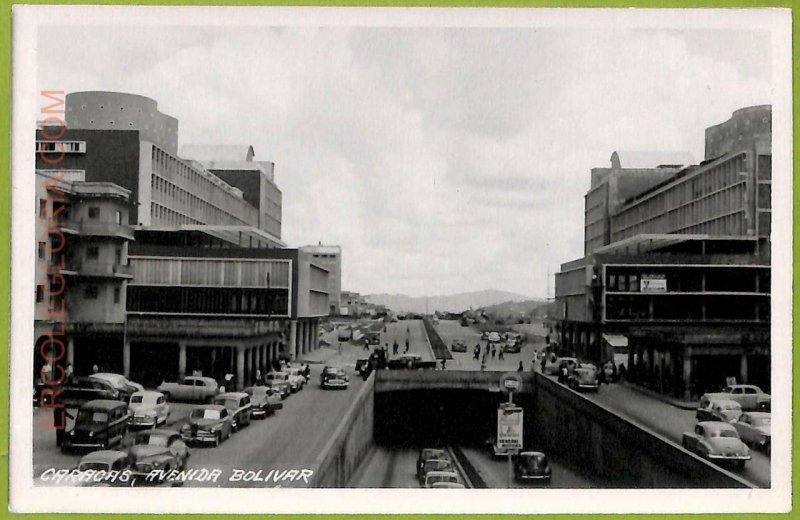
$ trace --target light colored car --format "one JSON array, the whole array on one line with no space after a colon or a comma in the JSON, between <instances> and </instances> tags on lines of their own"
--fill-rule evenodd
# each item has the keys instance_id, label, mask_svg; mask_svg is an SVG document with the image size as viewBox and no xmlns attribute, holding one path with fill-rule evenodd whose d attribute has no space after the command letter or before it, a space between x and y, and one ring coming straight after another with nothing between
<instances>
[{"instance_id":1,"label":"light colored car","mask_svg":"<svg viewBox=\"0 0 800 520\"><path fill-rule=\"evenodd\" d=\"M457 482L443 481L438 481L432 483L430 487L434 489L440 489L444 488L448 489L465 489L465 486L462 484Z\"/></svg>"},{"instance_id":2,"label":"light colored car","mask_svg":"<svg viewBox=\"0 0 800 520\"><path fill-rule=\"evenodd\" d=\"M431 471L426 474L423 484L423 488L431 488L434 484L439 482L456 483L460 483L458 476L455 472L451 471Z\"/></svg>"},{"instance_id":3,"label":"light colored car","mask_svg":"<svg viewBox=\"0 0 800 520\"><path fill-rule=\"evenodd\" d=\"M765 450L769 454L771 450L771 413L767 412L747 412L742 414L738 420L732 424L743 442L753 447Z\"/></svg>"},{"instance_id":4,"label":"light colored car","mask_svg":"<svg viewBox=\"0 0 800 520\"><path fill-rule=\"evenodd\" d=\"M121 374L107 373L96 373L89 376L90 379L104 381L108 383L120 393L120 399L127 401L132 394L138 391L143 391L144 389L142 385L131 381Z\"/></svg>"},{"instance_id":5,"label":"light colored car","mask_svg":"<svg viewBox=\"0 0 800 520\"><path fill-rule=\"evenodd\" d=\"M234 431L238 431L242 428L249 425L251 421L252 407L250 400L250 396L246 393L242 392L227 392L216 395L212 402L218 405L225 406L231 416L231 425Z\"/></svg>"},{"instance_id":6,"label":"light colored car","mask_svg":"<svg viewBox=\"0 0 800 520\"><path fill-rule=\"evenodd\" d=\"M732 463L739 469L743 469L746 461L751 459L749 449L741 440L735 428L728 423L711 421L704 421L696 424L693 432L683 432L682 446L689 451L693 452L699 456L714 462L727 463Z\"/></svg>"},{"instance_id":7,"label":"light colored car","mask_svg":"<svg viewBox=\"0 0 800 520\"><path fill-rule=\"evenodd\" d=\"M422 467L419 477L418 477L421 483L425 481L427 474L433 471L454 471L454 465L449 459L433 458L424 461Z\"/></svg>"},{"instance_id":8,"label":"light colored car","mask_svg":"<svg viewBox=\"0 0 800 520\"><path fill-rule=\"evenodd\" d=\"M599 392L599 386L598 371L595 365L587 363L580 363L573 369L572 374L569 378L568 382L568 386L576 391L587 390L595 392Z\"/></svg>"},{"instance_id":9,"label":"light colored car","mask_svg":"<svg viewBox=\"0 0 800 520\"><path fill-rule=\"evenodd\" d=\"M141 474L147 465L152 469L165 469L166 465L171 469L181 470L185 468L190 454L189 449L178 431L167 429L154 429L138 432L134 439L134 444L130 449L130 460L133 468ZM139 467L135 468L138 463Z\"/></svg>"},{"instance_id":10,"label":"light colored car","mask_svg":"<svg viewBox=\"0 0 800 520\"><path fill-rule=\"evenodd\" d=\"M180 432L183 440L188 443L193 441L204 442L209 442L216 446L230 437L232 429L232 418L225 406L209 404L207 405L196 406L191 412L187 420L187 423L183 425Z\"/></svg>"},{"instance_id":11,"label":"light colored car","mask_svg":"<svg viewBox=\"0 0 800 520\"><path fill-rule=\"evenodd\" d=\"M63 485L68 486L93 487L107 486L114 487L127 487L132 485L132 473L129 468L129 456L125 451L113 450L99 450L88 453L81 458L76 469L80 474L62 481Z\"/></svg>"},{"instance_id":12,"label":"light colored car","mask_svg":"<svg viewBox=\"0 0 800 520\"><path fill-rule=\"evenodd\" d=\"M711 399L704 395L700 402L696 414L697 421L719 421L731 423L736 422L743 413L741 406L738 402L727 399L719 399L717 398Z\"/></svg>"},{"instance_id":13,"label":"light colored car","mask_svg":"<svg viewBox=\"0 0 800 520\"><path fill-rule=\"evenodd\" d=\"M544 370L544 374L549 375L558 375L560 368L562 363L566 363L569 367L570 365L574 368L578 366L579 362L577 358L569 357L557 357L553 362L552 357L548 357L545 366Z\"/></svg>"},{"instance_id":14,"label":"light colored car","mask_svg":"<svg viewBox=\"0 0 800 520\"><path fill-rule=\"evenodd\" d=\"M180 382L163 382L158 386L157 390L165 395L168 401L184 401L207 402L211 400L219 391L218 383L212 378L200 376L187 376Z\"/></svg>"},{"instance_id":15,"label":"light colored car","mask_svg":"<svg viewBox=\"0 0 800 520\"><path fill-rule=\"evenodd\" d=\"M166 397L162 393L154 391L138 391L131 396L128 407L131 416L129 426L135 428L141 427L146 428L154 428L161 424L166 424L170 410L169 404L166 401Z\"/></svg>"},{"instance_id":16,"label":"light colored car","mask_svg":"<svg viewBox=\"0 0 800 520\"><path fill-rule=\"evenodd\" d=\"M275 383L285 383L288 387L290 393L296 393L299 389L300 382L297 377L292 378L288 372L289 368L285 367L279 372L274 371L270 372L265 375L265 380L267 384L271 386Z\"/></svg>"},{"instance_id":17,"label":"light colored car","mask_svg":"<svg viewBox=\"0 0 800 520\"><path fill-rule=\"evenodd\" d=\"M306 379L302 372L300 368L294 367L288 367L284 370L288 376L287 378L290 385L291 390L296 392L302 390L306 382Z\"/></svg>"},{"instance_id":18,"label":"light colored car","mask_svg":"<svg viewBox=\"0 0 800 520\"><path fill-rule=\"evenodd\" d=\"M721 392L705 394L710 398L724 398L739 402L743 411L755 411L767 409L771 406L771 396L765 393L758 387L754 385L740 384L735 384L725 387Z\"/></svg>"},{"instance_id":19,"label":"light colored car","mask_svg":"<svg viewBox=\"0 0 800 520\"><path fill-rule=\"evenodd\" d=\"M283 408L282 398L278 393L270 387L264 386L254 386L243 389L243 392L249 394L252 407L251 410L251 415L253 419L263 419L270 415L275 413L275 411Z\"/></svg>"},{"instance_id":20,"label":"light colored car","mask_svg":"<svg viewBox=\"0 0 800 520\"><path fill-rule=\"evenodd\" d=\"M495 332L490 332L487 336L487 338L488 342L493 343L499 343L501 340L499 333Z\"/></svg>"}]
</instances>

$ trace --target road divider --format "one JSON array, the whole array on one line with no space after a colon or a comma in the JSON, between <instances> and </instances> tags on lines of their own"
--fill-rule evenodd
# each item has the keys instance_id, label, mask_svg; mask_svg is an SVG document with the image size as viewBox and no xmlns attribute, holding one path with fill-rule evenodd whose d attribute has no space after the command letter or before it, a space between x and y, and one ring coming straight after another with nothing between
<instances>
[{"instance_id":1,"label":"road divider","mask_svg":"<svg viewBox=\"0 0 800 520\"><path fill-rule=\"evenodd\" d=\"M434 359L440 359L451 360L453 357L446 345L433 324L430 318L424 316L423 321L426 334L431 348L433 352Z\"/></svg>"}]
</instances>

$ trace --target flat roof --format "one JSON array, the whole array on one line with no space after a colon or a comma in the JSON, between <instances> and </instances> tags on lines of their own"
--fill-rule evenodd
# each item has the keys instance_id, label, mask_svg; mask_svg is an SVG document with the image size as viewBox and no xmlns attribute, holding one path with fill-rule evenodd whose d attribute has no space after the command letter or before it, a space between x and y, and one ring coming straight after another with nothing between
<instances>
[{"instance_id":1,"label":"flat roof","mask_svg":"<svg viewBox=\"0 0 800 520\"><path fill-rule=\"evenodd\" d=\"M253 226L219 225L208 225L184 224L186 225L158 226L136 226L134 230L162 232L190 231L203 233L236 245L243 246L243 239L249 241L251 237L255 240L267 241L276 245L280 248L286 248L287 244L277 237L267 232Z\"/></svg>"},{"instance_id":2,"label":"flat roof","mask_svg":"<svg viewBox=\"0 0 800 520\"><path fill-rule=\"evenodd\" d=\"M689 241L748 241L753 242L758 240L758 237L748 236L731 236L700 234L639 234L613 243L594 250L593 254L608 254L613 255L626 254L637 254L651 252L672 245Z\"/></svg>"}]
</instances>

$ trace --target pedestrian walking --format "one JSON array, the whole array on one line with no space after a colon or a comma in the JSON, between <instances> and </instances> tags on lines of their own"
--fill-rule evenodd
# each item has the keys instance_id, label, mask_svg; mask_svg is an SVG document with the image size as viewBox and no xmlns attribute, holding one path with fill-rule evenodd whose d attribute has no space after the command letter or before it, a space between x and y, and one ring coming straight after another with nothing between
<instances>
[{"instance_id":1,"label":"pedestrian walking","mask_svg":"<svg viewBox=\"0 0 800 520\"><path fill-rule=\"evenodd\" d=\"M56 430L56 443L57 447L61 448L65 435L67 418L74 419L72 415L68 413L65 407L61 404L51 403L52 404L57 405L53 407L53 425Z\"/></svg>"},{"instance_id":2,"label":"pedestrian walking","mask_svg":"<svg viewBox=\"0 0 800 520\"><path fill-rule=\"evenodd\" d=\"M504 360L504 352L503 348L499 348L498 351L498 360Z\"/></svg>"},{"instance_id":3,"label":"pedestrian walking","mask_svg":"<svg viewBox=\"0 0 800 520\"><path fill-rule=\"evenodd\" d=\"M396 356L399 350L399 345L397 341L398 340L394 340L393 345L393 354Z\"/></svg>"},{"instance_id":4,"label":"pedestrian walking","mask_svg":"<svg viewBox=\"0 0 800 520\"><path fill-rule=\"evenodd\" d=\"M542 355L540 362L541 371L544 375L545 372L546 360L546 355Z\"/></svg>"},{"instance_id":5,"label":"pedestrian walking","mask_svg":"<svg viewBox=\"0 0 800 520\"><path fill-rule=\"evenodd\" d=\"M520 359L519 364L517 370L518 372L522 372L524 370L523 365L523 363Z\"/></svg>"},{"instance_id":6,"label":"pedestrian walking","mask_svg":"<svg viewBox=\"0 0 800 520\"><path fill-rule=\"evenodd\" d=\"M473 359L478 360L480 355L480 345L478 344L477 343L473 351Z\"/></svg>"},{"instance_id":7,"label":"pedestrian walking","mask_svg":"<svg viewBox=\"0 0 800 520\"><path fill-rule=\"evenodd\" d=\"M405 342L405 349L404 353L408 353L410 347L410 343L408 337Z\"/></svg>"},{"instance_id":8,"label":"pedestrian walking","mask_svg":"<svg viewBox=\"0 0 800 520\"><path fill-rule=\"evenodd\" d=\"M497 350L496 346L493 345L491 349L491 356L493 360L496 356L496 350Z\"/></svg>"}]
</instances>

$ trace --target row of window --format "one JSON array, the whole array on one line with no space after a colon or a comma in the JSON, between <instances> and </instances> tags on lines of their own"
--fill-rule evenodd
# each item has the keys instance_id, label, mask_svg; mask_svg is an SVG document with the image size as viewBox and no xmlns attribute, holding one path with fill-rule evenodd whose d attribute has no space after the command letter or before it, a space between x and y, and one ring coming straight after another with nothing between
<instances>
[{"instance_id":1,"label":"row of window","mask_svg":"<svg viewBox=\"0 0 800 520\"><path fill-rule=\"evenodd\" d=\"M83 289L83 299L99 299L99 288L95 285L86 285ZM36 303L44 303L45 295L44 285L36 285ZM121 300L121 288L116 286L113 290L113 304L119 304ZM55 309L55 303L51 300L51 309Z\"/></svg>"},{"instance_id":2,"label":"row of window","mask_svg":"<svg viewBox=\"0 0 800 520\"><path fill-rule=\"evenodd\" d=\"M235 259L189 259L137 258L133 261L134 267L134 278L137 283L146 284L227 286L274 287L289 288L290 262L275 260L263 260L247 261Z\"/></svg>"},{"instance_id":3,"label":"row of window","mask_svg":"<svg viewBox=\"0 0 800 520\"><path fill-rule=\"evenodd\" d=\"M36 141L36 153L86 153L86 141L62 141L46 140L44 141Z\"/></svg>"},{"instance_id":4,"label":"row of window","mask_svg":"<svg viewBox=\"0 0 800 520\"><path fill-rule=\"evenodd\" d=\"M151 185L153 192L153 200L165 204L182 206L190 213L194 215L200 214L206 216L205 222L194 219L198 224L206 223L240 225L249 225L246 221L236 217L233 213L220 208L157 175L153 174L151 178Z\"/></svg>"},{"instance_id":5,"label":"row of window","mask_svg":"<svg viewBox=\"0 0 800 520\"><path fill-rule=\"evenodd\" d=\"M203 222L161 205L155 202L151 202L151 209L152 225L197 225L204 224Z\"/></svg>"},{"instance_id":6,"label":"row of window","mask_svg":"<svg viewBox=\"0 0 800 520\"><path fill-rule=\"evenodd\" d=\"M290 314L288 289L245 289L198 287L169 287L129 286L127 292L127 311L134 312L171 313L212 315L217 314L265 315L285 316Z\"/></svg>"},{"instance_id":7,"label":"row of window","mask_svg":"<svg viewBox=\"0 0 800 520\"><path fill-rule=\"evenodd\" d=\"M53 201L53 210L52 215L48 214L48 199L43 198L39 200L39 218L45 220L52 216L54 221L61 222L68 220L72 207L60 202ZM99 220L102 214L100 206L89 206L87 210L88 219ZM118 224L122 224L122 212L118 210L114 210L114 223Z\"/></svg>"}]
</instances>

